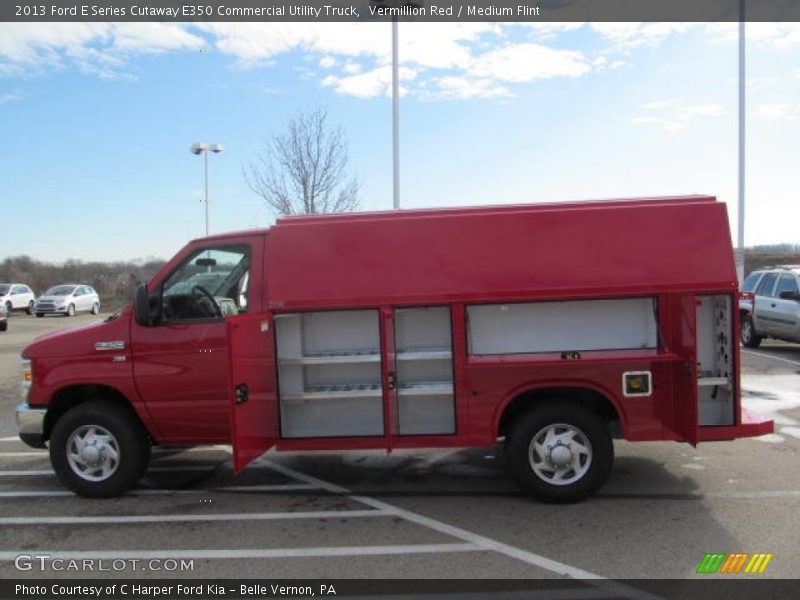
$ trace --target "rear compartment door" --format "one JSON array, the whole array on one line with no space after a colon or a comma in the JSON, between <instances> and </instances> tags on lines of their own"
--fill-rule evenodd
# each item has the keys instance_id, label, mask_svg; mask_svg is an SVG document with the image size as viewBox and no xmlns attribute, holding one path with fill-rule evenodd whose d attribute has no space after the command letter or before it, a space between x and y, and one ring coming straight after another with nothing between
<instances>
[{"instance_id":1,"label":"rear compartment door","mask_svg":"<svg viewBox=\"0 0 800 600\"><path fill-rule=\"evenodd\" d=\"M693 445L698 444L699 434L698 416L697 369L697 301L693 295L684 295L679 298L677 304L678 329L677 334L677 352L681 358L674 366L673 380L675 387L674 417L673 421L675 431L685 440Z\"/></svg>"},{"instance_id":2,"label":"rear compartment door","mask_svg":"<svg viewBox=\"0 0 800 600\"><path fill-rule=\"evenodd\" d=\"M272 315L266 313L231 316L226 320L230 352L229 379L228 383L231 411L231 426L235 473L241 471L253 460L271 448L276 442L278 434L277 390L275 372L274 339Z\"/></svg>"}]
</instances>

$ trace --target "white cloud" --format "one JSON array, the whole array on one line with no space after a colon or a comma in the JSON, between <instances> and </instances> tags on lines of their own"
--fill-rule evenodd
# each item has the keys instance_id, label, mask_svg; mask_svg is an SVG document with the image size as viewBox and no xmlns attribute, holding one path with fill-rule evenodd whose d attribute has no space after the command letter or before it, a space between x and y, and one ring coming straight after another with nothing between
<instances>
[{"instance_id":1,"label":"white cloud","mask_svg":"<svg viewBox=\"0 0 800 600\"><path fill-rule=\"evenodd\" d=\"M188 32L183 25L160 23L1 23L0 27L0 74L13 75L26 74L47 68L60 68L71 62L85 73L103 76L112 76L125 63L126 59L135 54L154 53L202 48L204 43L201 38Z\"/></svg>"},{"instance_id":2,"label":"white cloud","mask_svg":"<svg viewBox=\"0 0 800 600\"><path fill-rule=\"evenodd\" d=\"M688 103L684 100L677 98L669 98L648 103L642 106L644 113L633 118L632 122L637 125L654 126L667 131L677 131L685 128L694 120L704 118L717 118L726 115L726 108L723 104L707 102L703 103Z\"/></svg>"},{"instance_id":3,"label":"white cloud","mask_svg":"<svg viewBox=\"0 0 800 600\"><path fill-rule=\"evenodd\" d=\"M656 47L673 34L685 33L698 25L697 23L677 23L667 22L647 23L627 22L623 23L615 22L595 23L590 24L591 29L613 45L614 50L627 51L640 47Z\"/></svg>"},{"instance_id":4,"label":"white cloud","mask_svg":"<svg viewBox=\"0 0 800 600\"><path fill-rule=\"evenodd\" d=\"M337 63L336 59L332 56L326 55L319 60L319 66L323 68L328 69L336 65Z\"/></svg>"},{"instance_id":5,"label":"white cloud","mask_svg":"<svg viewBox=\"0 0 800 600\"><path fill-rule=\"evenodd\" d=\"M0 105L12 102L23 100L25 97L25 95L17 91L12 92L0 93Z\"/></svg>"},{"instance_id":6,"label":"white cloud","mask_svg":"<svg viewBox=\"0 0 800 600\"><path fill-rule=\"evenodd\" d=\"M339 93L364 98L371 98L382 95L386 95L390 93L392 78L391 66L386 65L361 74L343 77L338 77L334 75L329 75L322 80L322 85L332 87ZM417 71L406 67L400 67L399 72L400 81L411 81L417 76Z\"/></svg>"},{"instance_id":7,"label":"white cloud","mask_svg":"<svg viewBox=\"0 0 800 600\"><path fill-rule=\"evenodd\" d=\"M587 73L591 68L581 52L564 50L556 50L540 44L523 43L510 45L500 49L487 52L480 55L473 61L468 70L471 75L482 78L491 78L502 81L517 83L562 76L575 77Z\"/></svg>"},{"instance_id":8,"label":"white cloud","mask_svg":"<svg viewBox=\"0 0 800 600\"><path fill-rule=\"evenodd\" d=\"M501 98L513 96L512 92L506 87L493 80L468 77L452 76L445 76L436 80L436 89L425 92L424 96L436 100L481 98Z\"/></svg>"},{"instance_id":9,"label":"white cloud","mask_svg":"<svg viewBox=\"0 0 800 600\"><path fill-rule=\"evenodd\" d=\"M755 116L767 119L797 119L798 115L798 107L794 105L786 103L765 103L757 106L755 110Z\"/></svg>"}]
</instances>

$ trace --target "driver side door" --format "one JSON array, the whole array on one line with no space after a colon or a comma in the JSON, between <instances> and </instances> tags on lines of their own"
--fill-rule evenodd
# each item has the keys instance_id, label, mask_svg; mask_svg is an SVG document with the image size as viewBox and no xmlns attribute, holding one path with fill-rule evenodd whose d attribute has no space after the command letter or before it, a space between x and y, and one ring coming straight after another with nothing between
<instances>
[{"instance_id":1,"label":"driver side door","mask_svg":"<svg viewBox=\"0 0 800 600\"><path fill-rule=\"evenodd\" d=\"M133 321L131 335L136 388L158 426L162 441L167 444L230 443L229 407L227 398L228 356L226 317L246 310L239 297L241 281L253 267L254 251L260 246L253 240L248 243L229 243L222 245L194 246L161 281L148 288L159 313L155 326L144 327Z\"/></svg>"}]
</instances>

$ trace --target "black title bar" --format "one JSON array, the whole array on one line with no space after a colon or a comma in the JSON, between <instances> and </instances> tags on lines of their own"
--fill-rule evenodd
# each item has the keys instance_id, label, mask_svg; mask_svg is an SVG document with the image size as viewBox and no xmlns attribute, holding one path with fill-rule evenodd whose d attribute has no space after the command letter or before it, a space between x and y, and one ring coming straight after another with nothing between
<instances>
[{"instance_id":1,"label":"black title bar","mask_svg":"<svg viewBox=\"0 0 800 600\"><path fill-rule=\"evenodd\" d=\"M579 21L608 22L675 22L800 21L800 2L796 0L423 0L183 0L176 1L151 0L3 0L0 4L0 21L37 22L212 22L366 22L388 20L430 22L574 22Z\"/></svg>"}]
</instances>

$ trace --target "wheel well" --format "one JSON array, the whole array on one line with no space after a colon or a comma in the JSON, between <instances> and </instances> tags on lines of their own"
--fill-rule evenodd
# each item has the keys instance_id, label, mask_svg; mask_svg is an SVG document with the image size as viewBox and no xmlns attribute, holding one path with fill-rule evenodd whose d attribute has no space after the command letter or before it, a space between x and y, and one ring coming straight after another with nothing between
<instances>
[{"instance_id":1,"label":"wheel well","mask_svg":"<svg viewBox=\"0 0 800 600\"><path fill-rule=\"evenodd\" d=\"M498 437L506 436L511 426L518 417L534 408L546 402L568 402L581 406L598 414L606 423L610 427L612 434L619 434L620 417L614 405L603 395L591 389L574 387L562 387L532 390L521 393L512 400L505 409L500 420L498 430Z\"/></svg>"},{"instance_id":2,"label":"wheel well","mask_svg":"<svg viewBox=\"0 0 800 600\"><path fill-rule=\"evenodd\" d=\"M96 400L102 400L122 406L138 417L125 396L117 390L108 386L89 384L85 385L77 385L64 388L55 393L50 402L44 422L44 439L49 439L53 427L60 417L74 407L86 402Z\"/></svg>"}]
</instances>

